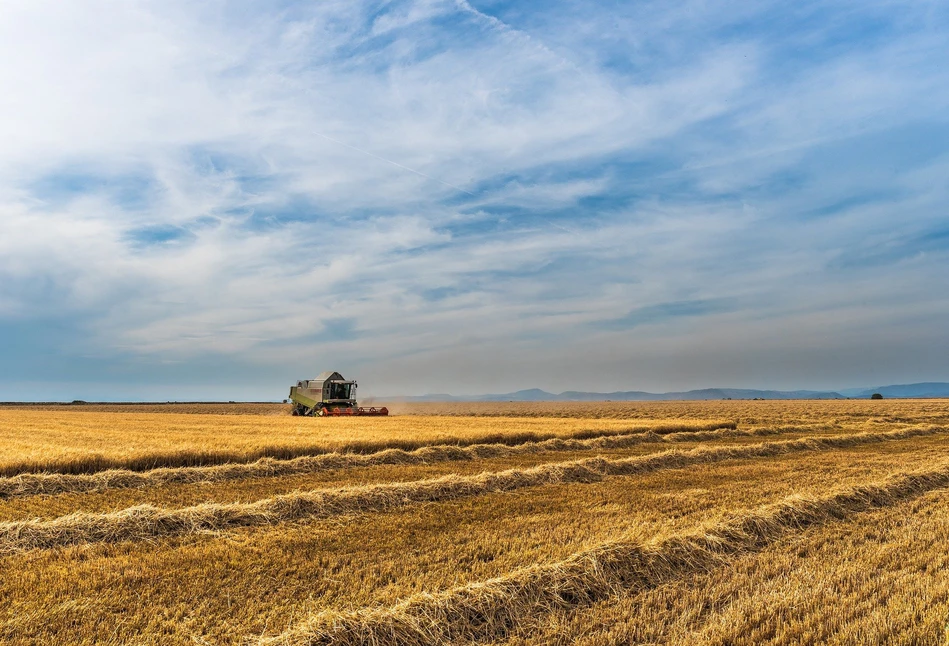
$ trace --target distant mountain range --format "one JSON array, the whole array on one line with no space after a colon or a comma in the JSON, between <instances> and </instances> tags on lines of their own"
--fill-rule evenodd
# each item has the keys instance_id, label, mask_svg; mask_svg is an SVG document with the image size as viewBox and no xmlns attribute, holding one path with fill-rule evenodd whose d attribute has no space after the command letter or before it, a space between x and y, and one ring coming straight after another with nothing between
<instances>
[{"instance_id":1,"label":"distant mountain range","mask_svg":"<svg viewBox=\"0 0 949 646\"><path fill-rule=\"evenodd\" d=\"M779 400L867 398L877 392L885 398L938 398L949 397L949 382L927 382L914 384L882 386L874 388L857 388L838 391L823 391L803 390L787 391L721 388L710 388L680 392L652 393L640 391L598 392L567 391L557 394L538 389L528 389L509 393L466 396L455 396L448 394L436 394L380 398L386 401L415 402L488 402L511 401L521 402L540 401L671 401L738 399L760 399Z\"/></svg>"}]
</instances>

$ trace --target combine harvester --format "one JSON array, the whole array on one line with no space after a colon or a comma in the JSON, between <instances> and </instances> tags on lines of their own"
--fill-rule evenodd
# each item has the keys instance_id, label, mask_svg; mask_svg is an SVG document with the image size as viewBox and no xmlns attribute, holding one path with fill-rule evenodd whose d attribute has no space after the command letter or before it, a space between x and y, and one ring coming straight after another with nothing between
<instances>
[{"instance_id":1,"label":"combine harvester","mask_svg":"<svg viewBox=\"0 0 949 646\"><path fill-rule=\"evenodd\" d=\"M355 397L356 382L346 380L337 372L322 372L316 379L300 381L290 389L290 400L293 404L292 416L388 416L388 408L358 407Z\"/></svg>"}]
</instances>

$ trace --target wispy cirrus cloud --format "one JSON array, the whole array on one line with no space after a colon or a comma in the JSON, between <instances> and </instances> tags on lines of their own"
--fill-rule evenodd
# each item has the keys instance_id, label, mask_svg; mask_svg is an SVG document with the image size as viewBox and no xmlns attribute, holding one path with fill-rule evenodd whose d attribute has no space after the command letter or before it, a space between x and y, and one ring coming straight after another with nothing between
<instances>
[{"instance_id":1,"label":"wispy cirrus cloud","mask_svg":"<svg viewBox=\"0 0 949 646\"><path fill-rule=\"evenodd\" d=\"M354 371L378 393L547 387L592 389L679 388L716 384L830 388L880 379L949 379L931 351L945 341L947 150L946 10L939 3L759 3L741 8L718 2L646 3L608 7L589 3L419 2L124 3L100 0L79 7L35 1L10 3L0 18L0 140L0 329L5 335L2 390L16 398L20 383L61 375L79 397L128 397L180 387L180 397L280 397L284 382L325 366Z\"/></svg>"}]
</instances>

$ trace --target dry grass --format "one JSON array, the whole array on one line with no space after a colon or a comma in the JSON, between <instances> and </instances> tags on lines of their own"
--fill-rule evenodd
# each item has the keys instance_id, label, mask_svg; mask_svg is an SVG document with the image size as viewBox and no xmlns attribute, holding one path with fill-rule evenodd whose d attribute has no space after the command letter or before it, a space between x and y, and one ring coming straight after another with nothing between
<instances>
[{"instance_id":1,"label":"dry grass","mask_svg":"<svg viewBox=\"0 0 949 646\"><path fill-rule=\"evenodd\" d=\"M562 561L526 567L506 576L437 593L417 595L391 607L346 613L320 613L277 637L264 639L259 643L298 646L368 643L378 646L426 645L504 637L521 618L588 604L620 594L651 588L686 573L707 571L725 564L734 554L758 550L789 532L846 519L867 510L894 505L949 484L949 460L930 469L893 475L882 481L850 487L822 497L794 496L716 524L685 533L658 537L646 543L614 541L574 554Z\"/></svg>"},{"instance_id":2,"label":"dry grass","mask_svg":"<svg viewBox=\"0 0 949 646\"><path fill-rule=\"evenodd\" d=\"M633 424L623 420L611 420L491 418L477 421L449 417L321 418L143 413L101 413L67 410L28 410L0 408L0 476L31 472L88 473L113 468L144 470L158 467L191 466L253 461L265 457L286 459L299 456L338 452L370 453L390 448L410 450L433 444L518 443L561 437L583 438L614 433L695 431L735 425L729 420L641 420Z\"/></svg>"},{"instance_id":3,"label":"dry grass","mask_svg":"<svg viewBox=\"0 0 949 646\"><path fill-rule=\"evenodd\" d=\"M858 400L804 400L770 401L728 400L675 402L503 402L401 403L389 404L390 410L399 415L483 417L522 417L601 419L652 419L675 418L730 419L745 425L769 425L793 423L820 423L833 422L856 423L888 423L913 421L917 423L944 423L949 409L949 400L886 400L874 401Z\"/></svg>"},{"instance_id":4,"label":"dry grass","mask_svg":"<svg viewBox=\"0 0 949 646\"><path fill-rule=\"evenodd\" d=\"M585 439L559 438L515 444L501 443L428 446L411 451L390 449L368 454L332 453L281 460L270 458L263 458L254 462L192 467L167 467L141 472L124 469L111 469L90 474L26 473L9 477L0 477L0 499L44 494L49 495L68 493L151 487L174 484L210 483L255 478L319 473L324 471L363 468L382 465L425 465L444 462L494 460L501 458L551 453L625 449L645 444L672 444L796 433L806 429L797 427L757 428L739 431L728 424L716 430L684 431L661 434L654 431L627 433L611 431Z\"/></svg>"},{"instance_id":5,"label":"dry grass","mask_svg":"<svg viewBox=\"0 0 949 646\"><path fill-rule=\"evenodd\" d=\"M240 644L248 634L276 634L315 611L395 604L405 596L493 578L531 564L561 560L603 542L629 536L642 540L681 530L795 493L821 495L831 479L847 486L885 477L897 462L924 463L944 457L947 441L936 437L860 447L839 455L834 452L792 454L771 460L735 461L587 484L565 484L462 499L449 504L413 505L397 512L250 529L223 535L38 550L0 557L0 626L16 627L0 635L0 643L53 643L68 633L68 643L191 643L195 635L214 643Z\"/></svg>"},{"instance_id":6,"label":"dry grass","mask_svg":"<svg viewBox=\"0 0 949 646\"><path fill-rule=\"evenodd\" d=\"M939 423L949 421L949 400L887 400L877 401L853 400L771 400L767 401L729 400L678 402L615 402L605 401L583 402L450 402L412 403L373 401L372 405L386 405L393 415L429 417L489 417L652 420L659 419L718 419L735 420L745 425L826 422L830 421L887 423L912 420L916 423ZM0 410L46 411L56 413L86 412L120 414L168 414L278 416L290 416L290 405L274 403L237 403L161 403L139 404L0 404Z\"/></svg>"},{"instance_id":7,"label":"dry grass","mask_svg":"<svg viewBox=\"0 0 949 646\"><path fill-rule=\"evenodd\" d=\"M51 520L34 520L0 523L0 552L56 547L82 543L142 540L260 525L271 525L302 519L323 518L355 513L376 513L396 510L412 504L447 501L490 493L561 484L598 482L607 477L630 476L660 470L739 459L766 458L806 451L820 451L944 434L949 430L944 427L926 427L883 432L767 442L743 446L704 447L684 451L674 449L656 454L616 459L595 458L546 464L528 469L512 469L500 472L486 472L471 476L447 476L435 479L293 493L248 503L208 504L179 509L163 509L145 505L105 514L77 513Z\"/></svg>"},{"instance_id":8,"label":"dry grass","mask_svg":"<svg viewBox=\"0 0 949 646\"><path fill-rule=\"evenodd\" d=\"M233 463L120 474L134 479L131 489L96 484L91 492L53 490L0 501L7 553L0 556L0 644L120 644L378 643L437 644L474 638L508 644L796 644L935 643L949 608L949 583L944 574L949 474L949 402L885 402L722 402L615 406L598 410L599 419L572 418L570 407L518 408L519 418L407 415L383 421L393 426L338 425L310 419L298 434L292 417L261 415L111 414L57 409L48 428L34 418L5 418L48 411L0 410L0 455L6 464L66 462L96 454L116 461L221 449L240 458ZM673 430L716 420L738 420L738 430L630 436L632 427ZM0 481L87 483L109 474L93 472L75 476L23 474ZM255 463L253 451L275 446L318 450ZM333 443L362 454L327 454ZM268 469L304 468L303 472L272 474Z\"/></svg>"},{"instance_id":9,"label":"dry grass","mask_svg":"<svg viewBox=\"0 0 949 646\"><path fill-rule=\"evenodd\" d=\"M130 413L224 415L283 416L290 416L291 408L289 404L274 403L232 402L209 402L205 403L187 402L154 402L150 403L86 403L82 404L62 403L0 403L0 409L60 412L84 412L125 414Z\"/></svg>"},{"instance_id":10,"label":"dry grass","mask_svg":"<svg viewBox=\"0 0 949 646\"><path fill-rule=\"evenodd\" d=\"M621 591L617 596L587 606L558 611L521 622L507 639L497 641L504 646L650 644L679 644L687 646L743 646L803 644L908 644L945 645L949 613L949 579L945 574L949 561L945 547L949 540L949 523L945 522L949 493L944 489L924 495L912 502L862 514L842 522L791 533L762 550L736 556L724 567L671 580L654 589Z\"/></svg>"}]
</instances>

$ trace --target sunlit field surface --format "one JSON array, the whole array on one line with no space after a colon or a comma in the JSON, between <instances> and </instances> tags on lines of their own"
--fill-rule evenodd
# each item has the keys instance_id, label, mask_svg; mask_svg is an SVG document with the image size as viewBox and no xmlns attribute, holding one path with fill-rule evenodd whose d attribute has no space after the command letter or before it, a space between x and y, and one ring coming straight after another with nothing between
<instances>
[{"instance_id":1,"label":"sunlit field surface","mask_svg":"<svg viewBox=\"0 0 949 646\"><path fill-rule=\"evenodd\" d=\"M283 405L0 406L0 643L7 644L718 644L944 644L949 600L949 401L881 401L589 403L398 404L389 418L294 418Z\"/></svg>"},{"instance_id":2,"label":"sunlit field surface","mask_svg":"<svg viewBox=\"0 0 949 646\"><path fill-rule=\"evenodd\" d=\"M561 437L574 437L656 429L661 431L711 429L730 422L726 419L642 419L520 418L494 417L478 419L442 416L393 416L385 418L340 418L326 419L291 416L287 407L282 415L245 415L207 414L197 405L191 413L160 413L132 411L104 412L85 411L83 407L62 407L45 410L0 408L0 473L7 475L28 471L82 472L111 467L146 468L161 466L180 466L254 460L263 457L291 457L341 451L365 453L390 448L414 448L438 444L507 443Z\"/></svg>"}]
</instances>

